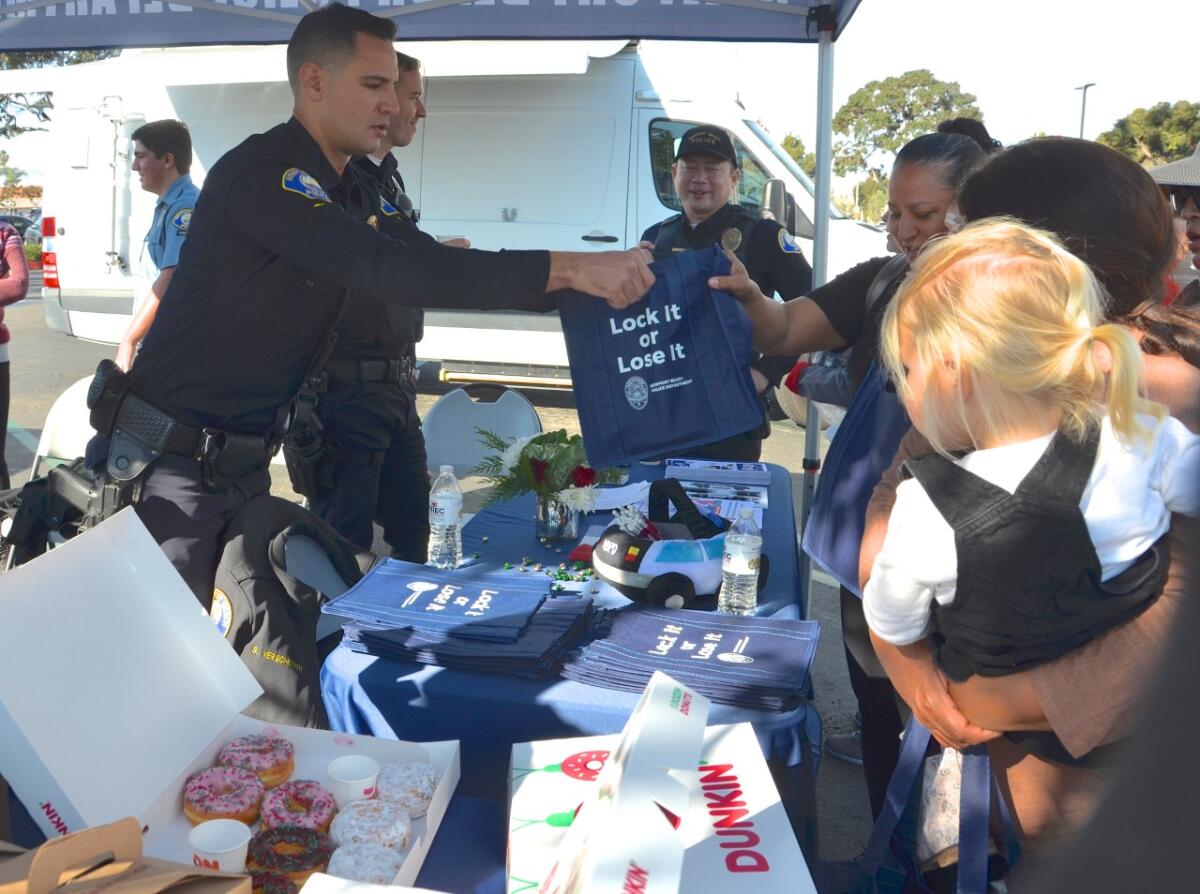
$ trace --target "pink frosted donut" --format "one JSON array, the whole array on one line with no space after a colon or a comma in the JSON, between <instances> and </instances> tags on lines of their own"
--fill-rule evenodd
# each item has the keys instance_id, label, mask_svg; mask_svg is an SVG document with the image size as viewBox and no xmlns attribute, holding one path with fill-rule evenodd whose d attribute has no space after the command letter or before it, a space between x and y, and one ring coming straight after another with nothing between
<instances>
[{"instance_id":1,"label":"pink frosted donut","mask_svg":"<svg viewBox=\"0 0 1200 894\"><path fill-rule=\"evenodd\" d=\"M396 803L376 800L351 802L339 812L330 829L330 836L339 847L368 842L373 842L389 848L402 850L407 848L411 825L409 817Z\"/></svg>"},{"instance_id":2,"label":"pink frosted donut","mask_svg":"<svg viewBox=\"0 0 1200 894\"><path fill-rule=\"evenodd\" d=\"M335 810L335 804L332 794L317 782L308 780L294 780L285 783L270 791L263 797L261 808L262 826L267 829L291 826L327 832Z\"/></svg>"},{"instance_id":3,"label":"pink frosted donut","mask_svg":"<svg viewBox=\"0 0 1200 894\"><path fill-rule=\"evenodd\" d=\"M252 823L258 818L260 802L264 793L264 787L256 774L251 771L228 767L214 767L196 772L189 777L184 788L184 813L191 823L196 824L218 818L236 819L248 824Z\"/></svg>"},{"instance_id":4,"label":"pink frosted donut","mask_svg":"<svg viewBox=\"0 0 1200 894\"><path fill-rule=\"evenodd\" d=\"M431 764L419 762L398 764L389 764L382 767L378 777L376 797L380 800L393 802L400 806L412 819L425 815L434 794L438 780L436 772Z\"/></svg>"},{"instance_id":5,"label":"pink frosted donut","mask_svg":"<svg viewBox=\"0 0 1200 894\"><path fill-rule=\"evenodd\" d=\"M251 735L233 740L224 746L218 758L218 764L256 772L266 788L274 788L289 778L294 768L294 747L290 741L277 736Z\"/></svg>"}]
</instances>

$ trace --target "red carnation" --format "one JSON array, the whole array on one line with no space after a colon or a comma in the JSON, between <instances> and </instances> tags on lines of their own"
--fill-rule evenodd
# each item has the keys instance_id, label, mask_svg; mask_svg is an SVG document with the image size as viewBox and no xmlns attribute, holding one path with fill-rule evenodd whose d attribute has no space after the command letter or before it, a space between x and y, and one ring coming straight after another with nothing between
<instances>
[{"instance_id":1,"label":"red carnation","mask_svg":"<svg viewBox=\"0 0 1200 894\"><path fill-rule=\"evenodd\" d=\"M544 484L550 465L548 462L537 458L530 458L530 468L535 484L540 485Z\"/></svg>"},{"instance_id":2,"label":"red carnation","mask_svg":"<svg viewBox=\"0 0 1200 894\"><path fill-rule=\"evenodd\" d=\"M594 469L581 465L572 470L570 475L572 483L577 487L588 487L595 483L596 479L596 474Z\"/></svg>"}]
</instances>

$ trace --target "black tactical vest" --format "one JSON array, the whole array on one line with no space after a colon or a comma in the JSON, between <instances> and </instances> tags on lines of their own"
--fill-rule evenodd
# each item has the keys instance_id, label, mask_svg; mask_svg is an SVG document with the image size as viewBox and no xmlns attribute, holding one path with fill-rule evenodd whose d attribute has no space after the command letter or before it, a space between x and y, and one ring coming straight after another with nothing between
<instances>
[{"instance_id":1,"label":"black tactical vest","mask_svg":"<svg viewBox=\"0 0 1200 894\"><path fill-rule=\"evenodd\" d=\"M716 243L726 228L737 228L741 233L741 243L734 253L743 264L748 266L746 255L752 229L759 219L747 212L739 206L733 204L726 227L713 232L711 241L704 245L694 246L688 240L689 225L682 214L667 219L660 224L653 250L654 260L660 260L669 256L677 251L690 251L696 248L703 248Z\"/></svg>"}]
</instances>

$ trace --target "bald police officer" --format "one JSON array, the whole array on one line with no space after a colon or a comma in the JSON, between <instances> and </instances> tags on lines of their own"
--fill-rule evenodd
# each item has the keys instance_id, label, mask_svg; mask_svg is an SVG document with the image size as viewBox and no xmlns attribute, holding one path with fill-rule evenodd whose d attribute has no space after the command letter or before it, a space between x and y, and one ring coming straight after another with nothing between
<instances>
[{"instance_id":1,"label":"bald police officer","mask_svg":"<svg viewBox=\"0 0 1200 894\"><path fill-rule=\"evenodd\" d=\"M421 563L427 559L429 480L424 442L415 403L415 346L422 334L423 312L419 307L390 305L364 297L350 302L337 330L338 336L315 409L329 448L322 455L317 493L309 495L311 509L354 545L370 551L374 537L373 521L381 524L384 540L394 557ZM421 120L426 117L420 62L412 56L396 53L400 76L396 86L397 111L376 153L355 158L353 164L376 209L371 218L382 233L407 242L433 239L418 228L418 215L406 193L393 149L411 145Z\"/></svg>"},{"instance_id":2,"label":"bald police officer","mask_svg":"<svg viewBox=\"0 0 1200 894\"><path fill-rule=\"evenodd\" d=\"M714 125L700 125L683 133L671 170L674 187L684 211L648 228L642 237L643 243L652 245L655 260L672 254L720 244L734 252L746 267L750 276L768 296L778 293L785 301L806 294L812 287L812 271L796 240L780 223L752 214L731 201L740 178L736 152L728 132ZM764 418L764 425L753 431L692 451L692 455L734 460L757 460L761 452L761 441L771 429ZM797 358L759 358L755 363L755 382L760 394L789 370Z\"/></svg>"},{"instance_id":3,"label":"bald police officer","mask_svg":"<svg viewBox=\"0 0 1200 894\"><path fill-rule=\"evenodd\" d=\"M230 150L210 169L192 218L185 263L178 267L127 381L112 373L96 391L91 418L102 435L112 435L104 462L110 481L131 483L139 516L204 606L209 606L222 529L250 498L269 490L268 466L303 380L327 358L320 355L351 291L392 306L551 309L556 301L547 292L567 288L598 296L620 309L641 298L653 283L645 250L594 254L533 251L482 252L442 246L431 240L403 243L369 226L370 204L348 164L352 156L375 152L397 110L394 22L334 3L303 17L289 43L286 64L295 102L292 119Z\"/></svg>"}]
</instances>

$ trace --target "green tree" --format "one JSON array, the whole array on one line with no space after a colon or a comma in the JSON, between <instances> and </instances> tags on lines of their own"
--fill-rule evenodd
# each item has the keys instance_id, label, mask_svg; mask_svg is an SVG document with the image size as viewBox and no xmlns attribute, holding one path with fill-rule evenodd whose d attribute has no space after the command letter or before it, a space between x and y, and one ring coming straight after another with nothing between
<instances>
[{"instance_id":1,"label":"green tree","mask_svg":"<svg viewBox=\"0 0 1200 894\"><path fill-rule=\"evenodd\" d=\"M30 130L44 130L43 125L49 121L52 102L49 93L0 94L0 138L10 138ZM117 50L82 50L68 51L0 52L0 70L47 67L83 63L111 57L117 54Z\"/></svg>"},{"instance_id":2,"label":"green tree","mask_svg":"<svg viewBox=\"0 0 1200 894\"><path fill-rule=\"evenodd\" d=\"M780 145L796 162L799 166L810 178L815 177L816 165L815 154L807 151L801 138L789 133L783 139Z\"/></svg>"},{"instance_id":3,"label":"green tree","mask_svg":"<svg viewBox=\"0 0 1200 894\"><path fill-rule=\"evenodd\" d=\"M877 81L872 81L853 93L837 113L833 122L834 132L839 135L834 147L834 169L839 176L870 169L882 175L883 164L872 163L878 153L895 153L906 143L915 137L935 130L938 123L944 119L962 116L983 120L973 94L963 92L957 82L943 82L926 69L919 69Z\"/></svg>"},{"instance_id":4,"label":"green tree","mask_svg":"<svg viewBox=\"0 0 1200 894\"><path fill-rule=\"evenodd\" d=\"M26 172L20 169L9 166L9 155L5 150L0 150L0 176L3 180L3 186L12 187L18 186Z\"/></svg>"},{"instance_id":5,"label":"green tree","mask_svg":"<svg viewBox=\"0 0 1200 894\"><path fill-rule=\"evenodd\" d=\"M1161 102L1148 108L1139 108L1117 121L1111 129L1099 135L1098 142L1116 150L1146 167L1153 167L1183 158L1191 154L1200 140L1200 104L1181 100L1173 104Z\"/></svg>"},{"instance_id":6,"label":"green tree","mask_svg":"<svg viewBox=\"0 0 1200 894\"><path fill-rule=\"evenodd\" d=\"M853 209L849 212L856 218L874 224L881 222L887 209L889 177L876 171L870 171L867 177L855 184Z\"/></svg>"}]
</instances>

